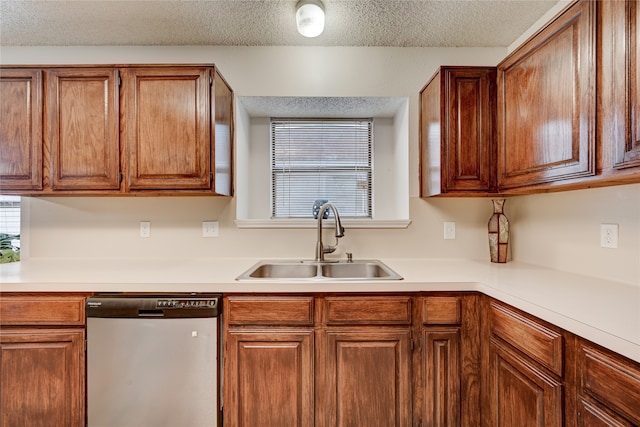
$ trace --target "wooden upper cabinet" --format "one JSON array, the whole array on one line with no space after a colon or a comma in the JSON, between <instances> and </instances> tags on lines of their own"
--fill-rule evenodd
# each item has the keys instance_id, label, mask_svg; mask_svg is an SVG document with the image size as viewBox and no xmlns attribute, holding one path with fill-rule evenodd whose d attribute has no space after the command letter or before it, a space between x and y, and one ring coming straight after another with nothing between
<instances>
[{"instance_id":1,"label":"wooden upper cabinet","mask_svg":"<svg viewBox=\"0 0 640 427\"><path fill-rule=\"evenodd\" d=\"M420 180L422 197L449 193L453 195L481 195L495 191L496 184L495 175L496 146L495 142L496 78L496 67L441 67L435 75L420 93Z\"/></svg>"},{"instance_id":2,"label":"wooden upper cabinet","mask_svg":"<svg viewBox=\"0 0 640 427\"><path fill-rule=\"evenodd\" d=\"M206 190L211 187L210 110L211 67L136 67L122 69L125 120L123 129L128 159L128 171L127 188L131 190L172 189Z\"/></svg>"},{"instance_id":3,"label":"wooden upper cabinet","mask_svg":"<svg viewBox=\"0 0 640 427\"><path fill-rule=\"evenodd\" d=\"M600 40L598 83L599 96L598 111L599 139L602 145L602 164L603 174L628 175L634 172L640 181L638 170L640 163L640 8L636 0L608 0L598 2L598 33Z\"/></svg>"},{"instance_id":4,"label":"wooden upper cabinet","mask_svg":"<svg viewBox=\"0 0 640 427\"><path fill-rule=\"evenodd\" d=\"M34 69L10 69L0 69L0 193L5 192L42 189L42 154L43 150L42 131L42 71Z\"/></svg>"},{"instance_id":5,"label":"wooden upper cabinet","mask_svg":"<svg viewBox=\"0 0 640 427\"><path fill-rule=\"evenodd\" d=\"M213 76L214 106L213 111L214 119L212 123L213 128L212 132L213 138L211 154L212 152L211 164L214 165L214 180L213 187L216 194L229 196L233 195L233 136L234 132L233 109L233 92L224 79L216 69Z\"/></svg>"},{"instance_id":6,"label":"wooden upper cabinet","mask_svg":"<svg viewBox=\"0 0 640 427\"><path fill-rule=\"evenodd\" d=\"M596 103L595 99L596 53L595 29L597 1L580 0L573 5L498 65L498 186L500 190L519 188L592 175L596 174L595 123Z\"/></svg>"},{"instance_id":7,"label":"wooden upper cabinet","mask_svg":"<svg viewBox=\"0 0 640 427\"><path fill-rule=\"evenodd\" d=\"M114 68L71 68L47 70L45 75L46 123L50 159L48 164L51 181L50 185L53 190L85 190L120 189L119 126L119 105L118 70Z\"/></svg>"}]
</instances>

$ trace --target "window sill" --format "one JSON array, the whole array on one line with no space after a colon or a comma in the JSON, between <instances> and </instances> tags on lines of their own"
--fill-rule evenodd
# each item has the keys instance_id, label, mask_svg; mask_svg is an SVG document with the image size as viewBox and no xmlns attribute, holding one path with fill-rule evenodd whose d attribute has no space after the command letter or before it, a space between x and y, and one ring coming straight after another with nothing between
<instances>
[{"instance_id":1,"label":"window sill","mask_svg":"<svg viewBox=\"0 0 640 427\"><path fill-rule=\"evenodd\" d=\"M313 219L238 219L234 221L239 229L250 229L287 228L317 228L317 220ZM342 224L344 228L359 229L400 229L407 228L411 223L411 219L393 220L380 220L358 219L342 219ZM328 219L324 222L330 227L335 223L332 219Z\"/></svg>"}]
</instances>

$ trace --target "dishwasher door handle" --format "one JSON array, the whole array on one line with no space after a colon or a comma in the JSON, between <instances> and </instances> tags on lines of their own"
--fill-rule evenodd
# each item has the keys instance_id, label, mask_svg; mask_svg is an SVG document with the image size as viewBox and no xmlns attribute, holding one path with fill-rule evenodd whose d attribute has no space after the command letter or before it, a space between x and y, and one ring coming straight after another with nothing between
<instances>
[{"instance_id":1,"label":"dishwasher door handle","mask_svg":"<svg viewBox=\"0 0 640 427\"><path fill-rule=\"evenodd\" d=\"M164 310L145 310L141 309L139 310L138 311L138 316L141 317L164 317Z\"/></svg>"}]
</instances>

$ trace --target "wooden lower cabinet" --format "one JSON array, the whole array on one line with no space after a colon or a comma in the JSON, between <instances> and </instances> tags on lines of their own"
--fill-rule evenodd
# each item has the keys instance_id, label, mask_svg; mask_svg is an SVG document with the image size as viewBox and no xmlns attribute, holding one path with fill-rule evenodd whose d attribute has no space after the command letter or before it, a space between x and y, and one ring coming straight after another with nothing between
<instances>
[{"instance_id":1,"label":"wooden lower cabinet","mask_svg":"<svg viewBox=\"0 0 640 427\"><path fill-rule=\"evenodd\" d=\"M324 351L319 352L323 370L318 373L318 394L326 395L324 404L317 415L317 425L343 427L353 426L384 427L411 427L411 332L409 328L400 328L388 329L376 327L367 329L329 329L324 332Z\"/></svg>"},{"instance_id":2,"label":"wooden lower cabinet","mask_svg":"<svg viewBox=\"0 0 640 427\"><path fill-rule=\"evenodd\" d=\"M420 378L415 391L415 411L416 425L424 427L428 426L451 427L455 426L476 427L481 424L480 390L480 346L480 295L473 293L439 294L433 295L427 294L419 298L420 339L419 368L416 373Z\"/></svg>"},{"instance_id":3,"label":"wooden lower cabinet","mask_svg":"<svg viewBox=\"0 0 640 427\"><path fill-rule=\"evenodd\" d=\"M483 357L482 374L484 385L482 414L483 426L558 427L566 425L565 412L565 404L572 401L566 393L565 374L572 371L564 365L565 337L559 329L510 306L485 297L483 305Z\"/></svg>"},{"instance_id":4,"label":"wooden lower cabinet","mask_svg":"<svg viewBox=\"0 0 640 427\"><path fill-rule=\"evenodd\" d=\"M84 330L1 329L0 334L0 403L0 423L3 427L50 426L84 426L84 370L79 368L84 366Z\"/></svg>"},{"instance_id":5,"label":"wooden lower cabinet","mask_svg":"<svg viewBox=\"0 0 640 427\"><path fill-rule=\"evenodd\" d=\"M425 426L461 426L460 387L460 328L450 327L448 328L429 328L422 331L422 340L424 347L421 360L423 371L423 379L422 388L424 395L423 420Z\"/></svg>"},{"instance_id":6,"label":"wooden lower cabinet","mask_svg":"<svg viewBox=\"0 0 640 427\"><path fill-rule=\"evenodd\" d=\"M45 294L2 294L0 301L0 427L64 426L80 427L85 425L85 320L84 307L85 295Z\"/></svg>"},{"instance_id":7,"label":"wooden lower cabinet","mask_svg":"<svg viewBox=\"0 0 640 427\"><path fill-rule=\"evenodd\" d=\"M313 330L309 329L299 330L261 330L231 331L226 335L225 354L226 374L224 378L226 394L224 417L225 426L244 426L248 427L271 426L297 426L301 427L313 425L314 414L313 371L314 348L313 341Z\"/></svg>"},{"instance_id":8,"label":"wooden lower cabinet","mask_svg":"<svg viewBox=\"0 0 640 427\"><path fill-rule=\"evenodd\" d=\"M479 338L479 295L473 294L424 298L420 293L403 293L392 295L309 294L305 295L229 295L224 298L224 427L248 426L385 427L478 426L480 415Z\"/></svg>"},{"instance_id":9,"label":"wooden lower cabinet","mask_svg":"<svg viewBox=\"0 0 640 427\"><path fill-rule=\"evenodd\" d=\"M490 399L492 404L486 416L491 426L509 426L530 427L543 426L548 427L563 426L563 384L525 356L511 349L506 344L495 338L491 338L490 345L490 363L488 367L490 374Z\"/></svg>"},{"instance_id":10,"label":"wooden lower cabinet","mask_svg":"<svg viewBox=\"0 0 640 427\"><path fill-rule=\"evenodd\" d=\"M578 426L583 427L610 426L635 426L640 425L640 364L634 363L584 340L579 340L577 347L577 362L579 374L578 389Z\"/></svg>"}]
</instances>

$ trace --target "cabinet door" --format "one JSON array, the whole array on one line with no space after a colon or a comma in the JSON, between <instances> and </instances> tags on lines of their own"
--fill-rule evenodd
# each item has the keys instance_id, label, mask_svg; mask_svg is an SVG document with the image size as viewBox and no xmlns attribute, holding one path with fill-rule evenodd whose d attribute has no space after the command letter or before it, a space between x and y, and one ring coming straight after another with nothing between
<instances>
[{"instance_id":1,"label":"cabinet door","mask_svg":"<svg viewBox=\"0 0 640 427\"><path fill-rule=\"evenodd\" d=\"M595 66L595 11L597 2L583 0L576 3L520 48L498 65L498 186L501 190L588 176L595 174Z\"/></svg>"},{"instance_id":2,"label":"cabinet door","mask_svg":"<svg viewBox=\"0 0 640 427\"><path fill-rule=\"evenodd\" d=\"M592 409L587 413L583 412L581 419L590 419L598 415L600 419L605 419L604 414L611 414L609 418L614 419L628 419L632 425L640 425L640 364L623 358L611 352L600 349L584 341L580 341L578 353L578 361L580 380L580 391L583 401L588 399L599 402L593 404L587 409ZM596 411L600 407L606 407L607 412L602 410Z\"/></svg>"},{"instance_id":3,"label":"cabinet door","mask_svg":"<svg viewBox=\"0 0 640 427\"><path fill-rule=\"evenodd\" d=\"M629 173L628 168L640 168L640 8L636 0L626 0L610 1L599 1L599 27L602 47L599 65L598 81L600 94L599 101L599 138L603 147L603 169L613 169L623 173Z\"/></svg>"},{"instance_id":4,"label":"cabinet door","mask_svg":"<svg viewBox=\"0 0 640 427\"><path fill-rule=\"evenodd\" d=\"M42 153L43 149L42 128L42 74L41 70L25 69L0 69L0 191L42 190Z\"/></svg>"},{"instance_id":5,"label":"cabinet door","mask_svg":"<svg viewBox=\"0 0 640 427\"><path fill-rule=\"evenodd\" d=\"M487 425L493 426L546 427L563 426L563 388L562 384L529 359L514 351L498 339L491 337L490 342L490 363L488 367L489 373L489 401L491 406L487 412Z\"/></svg>"},{"instance_id":6,"label":"cabinet door","mask_svg":"<svg viewBox=\"0 0 640 427\"><path fill-rule=\"evenodd\" d=\"M321 396L323 401L317 415L317 425L336 427L358 426L377 427L411 427L411 372L410 331L402 329L390 330L376 328L371 330L326 330L324 340L325 349L320 356L325 368L318 390L327 394Z\"/></svg>"},{"instance_id":7,"label":"cabinet door","mask_svg":"<svg viewBox=\"0 0 640 427\"><path fill-rule=\"evenodd\" d=\"M62 329L39 330L31 329L8 329L0 330L0 408L0 425L8 427L16 426L64 426L79 427L85 424L84 395L85 376L84 330Z\"/></svg>"},{"instance_id":8,"label":"cabinet door","mask_svg":"<svg viewBox=\"0 0 640 427\"><path fill-rule=\"evenodd\" d=\"M214 119L212 123L213 146L211 163L214 168L214 181L213 186L216 194L229 196L233 195L233 159L232 155L233 151L234 124L233 117L233 92L218 71L216 70L214 74L214 83L213 87L214 95Z\"/></svg>"},{"instance_id":9,"label":"cabinet door","mask_svg":"<svg viewBox=\"0 0 640 427\"><path fill-rule=\"evenodd\" d=\"M131 68L122 70L126 117L124 129L128 159L128 188L133 190L152 189L209 189L211 182L210 149L210 69L206 67L196 68L165 67L163 68Z\"/></svg>"},{"instance_id":10,"label":"cabinet door","mask_svg":"<svg viewBox=\"0 0 640 427\"><path fill-rule=\"evenodd\" d=\"M314 417L313 369L313 329L301 330L231 330L225 335L224 374L224 425L231 427L273 427L282 426L301 427L312 426Z\"/></svg>"},{"instance_id":11,"label":"cabinet door","mask_svg":"<svg viewBox=\"0 0 640 427\"><path fill-rule=\"evenodd\" d=\"M422 358L424 402L423 415L423 421L426 426L452 427L461 425L460 408L460 337L459 328L428 328L423 330L422 335L423 345Z\"/></svg>"},{"instance_id":12,"label":"cabinet door","mask_svg":"<svg viewBox=\"0 0 640 427\"><path fill-rule=\"evenodd\" d=\"M119 107L118 74L117 69L109 68L87 68L85 69L55 69L46 72L46 116L51 159L49 165L51 180L51 188L55 190L91 190L118 189L120 184L119 139Z\"/></svg>"},{"instance_id":13,"label":"cabinet door","mask_svg":"<svg viewBox=\"0 0 640 427\"><path fill-rule=\"evenodd\" d=\"M583 397L579 400L579 404L577 418L577 423L579 427L632 427L632 424L626 421L605 408L600 404L589 400L589 399Z\"/></svg>"},{"instance_id":14,"label":"cabinet door","mask_svg":"<svg viewBox=\"0 0 640 427\"><path fill-rule=\"evenodd\" d=\"M496 67L441 67L440 71L421 92L421 126L420 133L421 155L421 181L423 197L440 193L489 192L495 191L495 163L496 151L495 136L496 80Z\"/></svg>"}]
</instances>

